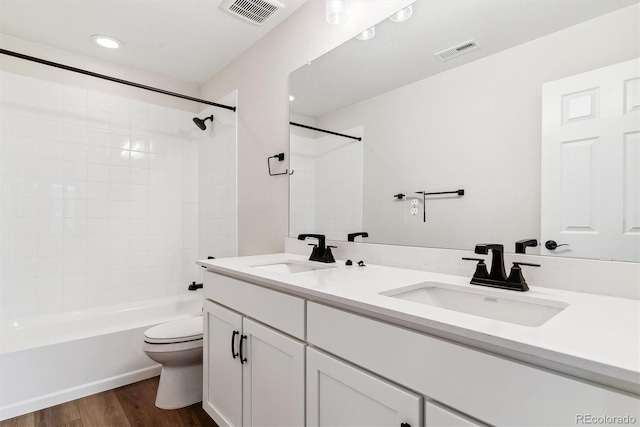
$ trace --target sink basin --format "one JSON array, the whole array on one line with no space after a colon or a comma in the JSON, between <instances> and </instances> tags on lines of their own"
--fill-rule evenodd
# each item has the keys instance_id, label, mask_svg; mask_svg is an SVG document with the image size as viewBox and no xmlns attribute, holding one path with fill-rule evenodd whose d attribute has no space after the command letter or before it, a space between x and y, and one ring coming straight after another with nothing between
<instances>
[{"instance_id":1,"label":"sink basin","mask_svg":"<svg viewBox=\"0 0 640 427\"><path fill-rule=\"evenodd\" d=\"M288 260L286 261L281 261L270 263L253 265L252 267L255 268L272 272L289 274L333 268L336 266L319 264L314 264L307 262Z\"/></svg>"},{"instance_id":2,"label":"sink basin","mask_svg":"<svg viewBox=\"0 0 640 427\"><path fill-rule=\"evenodd\" d=\"M380 293L386 296L431 306L525 326L540 326L566 308L568 304L561 302L520 295L508 295L490 290L480 289L459 289L455 286L437 282L426 282Z\"/></svg>"}]
</instances>

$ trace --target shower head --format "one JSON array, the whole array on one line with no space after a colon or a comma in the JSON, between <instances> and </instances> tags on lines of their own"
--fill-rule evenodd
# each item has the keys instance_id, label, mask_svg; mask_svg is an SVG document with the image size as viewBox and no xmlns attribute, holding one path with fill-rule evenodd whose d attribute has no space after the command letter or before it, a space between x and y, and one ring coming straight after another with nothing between
<instances>
[{"instance_id":1,"label":"shower head","mask_svg":"<svg viewBox=\"0 0 640 427\"><path fill-rule=\"evenodd\" d=\"M206 130L206 126L205 123L207 120L211 120L213 122L214 117L212 114L211 116L201 119L197 117L193 118L193 122L202 130Z\"/></svg>"}]
</instances>

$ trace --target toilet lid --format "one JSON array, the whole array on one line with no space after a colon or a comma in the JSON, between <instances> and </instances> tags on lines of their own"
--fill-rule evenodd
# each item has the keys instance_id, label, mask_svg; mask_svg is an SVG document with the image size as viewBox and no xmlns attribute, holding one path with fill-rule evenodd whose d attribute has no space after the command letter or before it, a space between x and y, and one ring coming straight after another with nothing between
<instances>
[{"instance_id":1,"label":"toilet lid","mask_svg":"<svg viewBox=\"0 0 640 427\"><path fill-rule=\"evenodd\" d=\"M203 333L203 318L202 315L193 317L164 323L153 327L145 331L144 335L147 342L152 343L171 343L189 341L202 339Z\"/></svg>"}]
</instances>

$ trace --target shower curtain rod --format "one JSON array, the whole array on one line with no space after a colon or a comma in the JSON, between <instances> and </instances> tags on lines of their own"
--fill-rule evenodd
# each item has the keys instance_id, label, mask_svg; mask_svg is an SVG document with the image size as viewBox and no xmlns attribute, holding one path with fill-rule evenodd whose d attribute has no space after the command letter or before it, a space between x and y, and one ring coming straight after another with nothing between
<instances>
[{"instance_id":1,"label":"shower curtain rod","mask_svg":"<svg viewBox=\"0 0 640 427\"><path fill-rule=\"evenodd\" d=\"M217 103L165 90L124 80L101 74L81 69L34 57L3 49L0 49L0 53L6 55L50 66L57 68L90 76L106 80L113 82L138 88L166 95L188 100L213 106L233 111L236 111L236 107Z\"/></svg>"},{"instance_id":2,"label":"shower curtain rod","mask_svg":"<svg viewBox=\"0 0 640 427\"><path fill-rule=\"evenodd\" d=\"M290 125L296 126L308 129L325 133L343 137L353 139L360 141L362 140L362 138L335 132L326 130L297 123L293 122L290 122Z\"/></svg>"}]
</instances>

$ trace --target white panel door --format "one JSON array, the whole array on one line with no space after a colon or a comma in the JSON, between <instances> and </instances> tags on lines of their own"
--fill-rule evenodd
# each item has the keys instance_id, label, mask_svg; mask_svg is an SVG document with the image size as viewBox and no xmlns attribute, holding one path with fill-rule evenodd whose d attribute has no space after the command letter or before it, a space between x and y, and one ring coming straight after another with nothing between
<instances>
[{"instance_id":1,"label":"white panel door","mask_svg":"<svg viewBox=\"0 0 640 427\"><path fill-rule=\"evenodd\" d=\"M377 426L400 427L421 427L421 397L371 375L359 369L312 349L307 348L307 427L325 426L330 427L373 427Z\"/></svg>"},{"instance_id":2,"label":"white panel door","mask_svg":"<svg viewBox=\"0 0 640 427\"><path fill-rule=\"evenodd\" d=\"M548 83L542 86L541 222L542 254L551 255L632 261L640 261L640 60L636 59ZM568 244L549 251L543 246L546 240L553 240L560 244Z\"/></svg>"},{"instance_id":3,"label":"white panel door","mask_svg":"<svg viewBox=\"0 0 640 427\"><path fill-rule=\"evenodd\" d=\"M304 395L305 391L304 344L246 318L243 325L242 355L243 359L243 426L265 427L304 426Z\"/></svg>"},{"instance_id":4,"label":"white panel door","mask_svg":"<svg viewBox=\"0 0 640 427\"><path fill-rule=\"evenodd\" d=\"M209 301L205 300L203 304L204 322L203 375L203 408L220 427L242 426L242 367L238 355L239 341L242 330L242 317L238 314L231 311Z\"/></svg>"}]
</instances>

